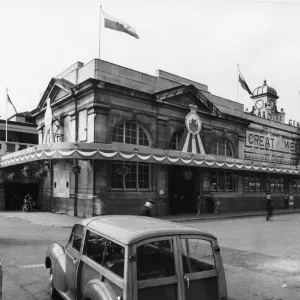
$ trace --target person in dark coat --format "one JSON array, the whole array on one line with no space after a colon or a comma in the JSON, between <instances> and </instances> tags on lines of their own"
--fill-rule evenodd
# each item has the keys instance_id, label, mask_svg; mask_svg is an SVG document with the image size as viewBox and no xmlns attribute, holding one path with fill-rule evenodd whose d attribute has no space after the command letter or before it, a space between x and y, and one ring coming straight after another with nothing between
<instances>
[{"instance_id":1,"label":"person in dark coat","mask_svg":"<svg viewBox=\"0 0 300 300\"><path fill-rule=\"evenodd\" d=\"M284 208L287 209L288 209L289 197L289 193L286 192L284 198Z\"/></svg>"},{"instance_id":2,"label":"person in dark coat","mask_svg":"<svg viewBox=\"0 0 300 300\"><path fill-rule=\"evenodd\" d=\"M271 195L268 193L266 196L266 210L267 212L266 217L266 221L269 221L273 215L273 204L271 199Z\"/></svg>"},{"instance_id":3,"label":"person in dark coat","mask_svg":"<svg viewBox=\"0 0 300 300\"><path fill-rule=\"evenodd\" d=\"M146 216L151 217L151 212L153 207L155 203L154 201L149 200L147 201L146 202L139 214L141 216Z\"/></svg>"}]
</instances>

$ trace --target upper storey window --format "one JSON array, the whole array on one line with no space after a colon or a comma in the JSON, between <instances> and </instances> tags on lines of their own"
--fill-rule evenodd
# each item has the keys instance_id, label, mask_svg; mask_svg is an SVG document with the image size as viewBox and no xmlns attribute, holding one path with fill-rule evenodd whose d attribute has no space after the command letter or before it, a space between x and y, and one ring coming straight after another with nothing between
<instances>
[{"instance_id":1,"label":"upper storey window","mask_svg":"<svg viewBox=\"0 0 300 300\"><path fill-rule=\"evenodd\" d=\"M180 130L173 134L173 135L169 144L169 149L176 150L178 150L181 138L183 134L184 130L182 130L184 129Z\"/></svg>"},{"instance_id":2,"label":"upper storey window","mask_svg":"<svg viewBox=\"0 0 300 300\"><path fill-rule=\"evenodd\" d=\"M214 154L230 157L233 157L233 152L229 143L225 138L220 138L218 139L217 139L215 147L213 147L213 150Z\"/></svg>"},{"instance_id":3,"label":"upper storey window","mask_svg":"<svg viewBox=\"0 0 300 300\"><path fill-rule=\"evenodd\" d=\"M127 123L123 123L116 128L112 135L112 142L117 142L121 143L137 145L144 146L149 146L149 142L146 134L142 128L138 124L126 122Z\"/></svg>"}]
</instances>

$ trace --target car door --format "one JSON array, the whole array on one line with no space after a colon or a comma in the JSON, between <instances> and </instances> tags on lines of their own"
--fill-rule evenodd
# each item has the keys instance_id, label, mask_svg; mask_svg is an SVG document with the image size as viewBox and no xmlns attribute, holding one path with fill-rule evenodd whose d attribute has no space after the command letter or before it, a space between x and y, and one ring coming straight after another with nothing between
<instances>
[{"instance_id":1,"label":"car door","mask_svg":"<svg viewBox=\"0 0 300 300\"><path fill-rule=\"evenodd\" d=\"M186 236L181 236L178 243L179 247L179 252L180 266L182 271L183 277L181 281L183 286L183 296L184 300L215 300L219 299L220 289L217 266L213 246L213 240L202 238L204 237Z\"/></svg>"},{"instance_id":2,"label":"car door","mask_svg":"<svg viewBox=\"0 0 300 300\"><path fill-rule=\"evenodd\" d=\"M83 239L84 231L84 226L80 225L81 224L77 224L73 227L72 234L72 235L68 244L66 248L66 273L68 289L67 294L71 299L76 299L76 276L78 265L80 258L81 248Z\"/></svg>"},{"instance_id":3,"label":"car door","mask_svg":"<svg viewBox=\"0 0 300 300\"><path fill-rule=\"evenodd\" d=\"M132 251L133 251L131 261L132 261L133 281L133 300L164 300L168 299L177 300L181 300L183 292L180 282L179 262L178 259L179 257L176 244L176 238L168 236L169 237L163 237L148 239L133 246Z\"/></svg>"}]
</instances>

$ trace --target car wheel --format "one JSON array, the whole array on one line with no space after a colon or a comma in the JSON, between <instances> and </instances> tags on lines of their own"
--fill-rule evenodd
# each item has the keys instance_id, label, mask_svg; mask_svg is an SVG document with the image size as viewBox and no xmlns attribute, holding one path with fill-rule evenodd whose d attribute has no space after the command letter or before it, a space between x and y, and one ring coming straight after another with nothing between
<instances>
[{"instance_id":1,"label":"car wheel","mask_svg":"<svg viewBox=\"0 0 300 300\"><path fill-rule=\"evenodd\" d=\"M53 286L53 276L52 269L50 269L49 285L49 292L51 299L55 299L54 300L58 299L58 293L54 287Z\"/></svg>"}]
</instances>

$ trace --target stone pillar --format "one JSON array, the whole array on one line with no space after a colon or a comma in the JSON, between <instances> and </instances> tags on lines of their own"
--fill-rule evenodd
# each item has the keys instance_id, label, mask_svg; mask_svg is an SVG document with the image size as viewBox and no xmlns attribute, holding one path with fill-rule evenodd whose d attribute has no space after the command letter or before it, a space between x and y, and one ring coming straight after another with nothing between
<instances>
[{"instance_id":1,"label":"stone pillar","mask_svg":"<svg viewBox=\"0 0 300 300\"><path fill-rule=\"evenodd\" d=\"M244 148L245 140L245 136L243 136L239 135L238 138L238 151L237 155L238 159L244 159Z\"/></svg>"},{"instance_id":2,"label":"stone pillar","mask_svg":"<svg viewBox=\"0 0 300 300\"><path fill-rule=\"evenodd\" d=\"M69 142L76 142L75 139L76 122L76 117L75 112L72 112L70 115L70 127L69 127L71 134L72 140Z\"/></svg>"},{"instance_id":3,"label":"stone pillar","mask_svg":"<svg viewBox=\"0 0 300 300\"><path fill-rule=\"evenodd\" d=\"M37 131L38 129L38 144L40 144L38 145L43 144L43 134L44 126L42 125L43 126L38 126Z\"/></svg>"},{"instance_id":4,"label":"stone pillar","mask_svg":"<svg viewBox=\"0 0 300 300\"><path fill-rule=\"evenodd\" d=\"M87 110L87 122L88 126L87 131L87 142L93 143L94 141L95 143L95 121L96 113L94 108L91 108Z\"/></svg>"},{"instance_id":5,"label":"stone pillar","mask_svg":"<svg viewBox=\"0 0 300 300\"><path fill-rule=\"evenodd\" d=\"M169 120L167 117L158 116L157 118L156 135L156 147L159 148L164 149L168 149L168 145L169 139L165 138L168 136L168 129L167 125Z\"/></svg>"},{"instance_id":6,"label":"stone pillar","mask_svg":"<svg viewBox=\"0 0 300 300\"><path fill-rule=\"evenodd\" d=\"M4 185L4 170L2 169L0 169L0 211L4 211L5 209L5 202Z\"/></svg>"},{"instance_id":7,"label":"stone pillar","mask_svg":"<svg viewBox=\"0 0 300 300\"><path fill-rule=\"evenodd\" d=\"M94 120L94 142L96 142L107 143L108 133L108 124L109 112L110 108L106 106L99 104L95 104L95 105L91 111L92 112L96 114L96 116Z\"/></svg>"}]
</instances>

